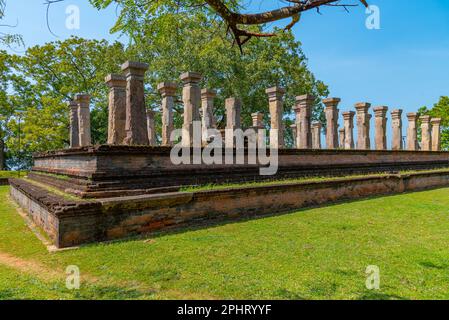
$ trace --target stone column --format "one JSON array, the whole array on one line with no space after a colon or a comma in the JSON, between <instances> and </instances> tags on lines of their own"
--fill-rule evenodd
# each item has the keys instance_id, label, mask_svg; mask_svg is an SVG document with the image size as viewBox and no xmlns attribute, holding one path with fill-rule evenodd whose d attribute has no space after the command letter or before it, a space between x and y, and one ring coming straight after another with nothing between
<instances>
[{"instance_id":1,"label":"stone column","mask_svg":"<svg viewBox=\"0 0 449 320\"><path fill-rule=\"evenodd\" d=\"M264 129L263 118L264 114L260 112L256 112L251 114L252 120L252 124L251 128L255 131L256 144L259 139L264 139L264 137L262 134L261 129Z\"/></svg>"},{"instance_id":2,"label":"stone column","mask_svg":"<svg viewBox=\"0 0 449 320\"><path fill-rule=\"evenodd\" d=\"M424 151L431 151L432 144L431 133L430 123L431 117L427 115L420 117L421 123L421 150Z\"/></svg>"},{"instance_id":3,"label":"stone column","mask_svg":"<svg viewBox=\"0 0 449 320\"><path fill-rule=\"evenodd\" d=\"M143 63L127 61L121 66L127 80L126 95L126 123L125 127L126 133L124 144L129 145L149 145L146 118L145 96L144 89L144 76L147 69L148 71L148 65Z\"/></svg>"},{"instance_id":4,"label":"stone column","mask_svg":"<svg viewBox=\"0 0 449 320\"><path fill-rule=\"evenodd\" d=\"M274 149L285 148L284 137L283 112L283 96L285 93L285 89L278 87L273 87L266 90L269 100L269 106L271 122L270 135L270 147Z\"/></svg>"},{"instance_id":5,"label":"stone column","mask_svg":"<svg viewBox=\"0 0 449 320\"><path fill-rule=\"evenodd\" d=\"M344 149L345 147L345 128L341 128L340 130L339 128L339 147L340 149Z\"/></svg>"},{"instance_id":6,"label":"stone column","mask_svg":"<svg viewBox=\"0 0 449 320\"><path fill-rule=\"evenodd\" d=\"M344 149L354 149L354 148L353 127L354 129L353 121L355 114L355 112L351 111L347 112L342 113L344 121L345 138L344 145Z\"/></svg>"},{"instance_id":7,"label":"stone column","mask_svg":"<svg viewBox=\"0 0 449 320\"><path fill-rule=\"evenodd\" d=\"M322 126L321 122L315 121L312 124L312 148L315 149L321 149L321 132Z\"/></svg>"},{"instance_id":8,"label":"stone column","mask_svg":"<svg viewBox=\"0 0 449 320\"><path fill-rule=\"evenodd\" d=\"M115 74L111 74L106 77L105 81L110 89L109 93L108 116L108 137L107 144L118 145L124 144L126 136L126 84L127 84L125 76Z\"/></svg>"},{"instance_id":9,"label":"stone column","mask_svg":"<svg viewBox=\"0 0 449 320\"><path fill-rule=\"evenodd\" d=\"M73 101L69 101L68 104L70 115L69 113L70 129L70 148L76 148L80 146L79 139L79 125L78 110L78 106L77 102Z\"/></svg>"},{"instance_id":10,"label":"stone column","mask_svg":"<svg viewBox=\"0 0 449 320\"><path fill-rule=\"evenodd\" d=\"M403 149L402 142L402 112L404 112L400 109L396 109L391 112L392 120L392 132L393 136L392 143L392 150L401 150Z\"/></svg>"},{"instance_id":11,"label":"stone column","mask_svg":"<svg viewBox=\"0 0 449 320\"><path fill-rule=\"evenodd\" d=\"M388 107L384 106L374 107L375 117L375 146L376 150L387 150L386 128L387 123L387 119L386 115L388 110Z\"/></svg>"},{"instance_id":12,"label":"stone column","mask_svg":"<svg viewBox=\"0 0 449 320\"><path fill-rule=\"evenodd\" d=\"M312 146L311 121L312 110L314 103L315 99L312 95L304 95L296 97L296 108L299 109L299 144L298 149L310 149Z\"/></svg>"},{"instance_id":13,"label":"stone column","mask_svg":"<svg viewBox=\"0 0 449 320\"><path fill-rule=\"evenodd\" d=\"M166 82L158 84L157 88L162 97L162 102L161 106L162 112L162 137L161 146L171 146L170 136L174 129L173 110L174 108L177 85L176 83Z\"/></svg>"},{"instance_id":14,"label":"stone column","mask_svg":"<svg viewBox=\"0 0 449 320\"><path fill-rule=\"evenodd\" d=\"M357 149L364 150L370 150L370 116L368 111L371 106L371 104L363 102L365 103L357 103L355 106L357 114L357 129L358 133L357 144Z\"/></svg>"},{"instance_id":15,"label":"stone column","mask_svg":"<svg viewBox=\"0 0 449 320\"><path fill-rule=\"evenodd\" d=\"M295 142L295 148L298 149L300 148L300 138L301 132L300 128L301 114L301 110L297 104L294 108L295 116L295 124L294 124L296 127L295 133L296 131Z\"/></svg>"},{"instance_id":16,"label":"stone column","mask_svg":"<svg viewBox=\"0 0 449 320\"><path fill-rule=\"evenodd\" d=\"M417 130L417 123L419 115L416 113L408 113L407 116L408 120L407 139L407 150L413 151L417 151L419 149L418 145Z\"/></svg>"},{"instance_id":17,"label":"stone column","mask_svg":"<svg viewBox=\"0 0 449 320\"><path fill-rule=\"evenodd\" d=\"M322 100L326 107L325 109L326 121L326 149L337 149L339 144L338 137L338 117L339 111L337 107L341 100L338 98L330 98Z\"/></svg>"},{"instance_id":18,"label":"stone column","mask_svg":"<svg viewBox=\"0 0 449 320\"><path fill-rule=\"evenodd\" d=\"M201 111L202 117L202 131L203 143L207 143L210 138L207 133L207 129L216 129L216 123L214 115L214 98L216 97L216 93L214 90L206 89L201 90L202 109L201 107L202 113Z\"/></svg>"},{"instance_id":19,"label":"stone column","mask_svg":"<svg viewBox=\"0 0 449 320\"><path fill-rule=\"evenodd\" d=\"M441 118L433 118L431 119L432 133L431 139L432 143L432 147L431 150L434 151L440 151L441 149Z\"/></svg>"},{"instance_id":20,"label":"stone column","mask_svg":"<svg viewBox=\"0 0 449 320\"><path fill-rule=\"evenodd\" d=\"M199 84L202 78L202 74L195 72L187 72L182 74L180 78L183 82L183 92L184 116L182 146L187 147L193 146L193 121L201 121L200 117L201 95L201 90Z\"/></svg>"},{"instance_id":21,"label":"stone column","mask_svg":"<svg viewBox=\"0 0 449 320\"><path fill-rule=\"evenodd\" d=\"M0 134L0 171L4 170L5 169L5 165L4 148L4 142L3 137L1 131Z\"/></svg>"},{"instance_id":22,"label":"stone column","mask_svg":"<svg viewBox=\"0 0 449 320\"><path fill-rule=\"evenodd\" d=\"M293 124L291 125L290 126L290 127L292 131L293 144L293 148L296 148L297 144L297 128L298 128L297 124Z\"/></svg>"},{"instance_id":23,"label":"stone column","mask_svg":"<svg viewBox=\"0 0 449 320\"><path fill-rule=\"evenodd\" d=\"M149 145L152 146L156 146L157 144L156 130L155 123L155 117L157 114L157 112L152 110L147 110L146 113L147 122L147 126Z\"/></svg>"},{"instance_id":24,"label":"stone column","mask_svg":"<svg viewBox=\"0 0 449 320\"><path fill-rule=\"evenodd\" d=\"M79 134L79 143L80 147L92 145L91 137L91 133L90 110L90 96L86 94L79 94L75 96L75 101L78 106L78 112Z\"/></svg>"},{"instance_id":25,"label":"stone column","mask_svg":"<svg viewBox=\"0 0 449 320\"><path fill-rule=\"evenodd\" d=\"M241 129L241 100L237 98L229 98L225 100L226 118L226 131L231 130L233 131L237 129ZM225 134L225 148L235 148L235 140L234 136L230 136L229 134Z\"/></svg>"}]
</instances>

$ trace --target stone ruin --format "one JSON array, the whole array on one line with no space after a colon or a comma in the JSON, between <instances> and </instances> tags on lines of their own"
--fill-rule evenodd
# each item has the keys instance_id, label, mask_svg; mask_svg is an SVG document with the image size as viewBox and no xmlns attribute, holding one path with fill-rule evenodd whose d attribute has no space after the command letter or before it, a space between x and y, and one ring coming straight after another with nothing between
<instances>
[{"instance_id":1,"label":"stone ruin","mask_svg":"<svg viewBox=\"0 0 449 320\"><path fill-rule=\"evenodd\" d=\"M148 65L128 61L122 68L125 75L112 74L107 76L105 82L110 87L109 100L108 145L151 146L158 146L155 122L155 111L146 110L143 78ZM321 101L325 106L326 125L324 134L326 149L333 150L339 149L350 150L387 150L387 140L388 106L373 107L375 131L374 144L370 140L370 123L373 117L369 112L372 104L365 102L355 104L355 113L351 111L343 112L343 126L338 128L340 98L328 98ZM208 142L207 129L217 128L214 113L214 99L217 93L209 88L201 89L199 83L202 78L201 73L187 72L180 76L183 83L182 100L184 105L183 124L186 133L182 140L184 146L192 146L193 121L202 121L203 142ZM440 151L440 127L441 119L428 116L419 117L416 113L408 113L407 143L403 143L402 109L391 110L392 139L391 150L430 151ZM312 121L312 110L316 102L315 96L307 95L296 97L295 114L295 122L291 127L295 144L293 148L318 150L323 148L322 137L322 126L320 122ZM70 116L70 148L91 146L89 108L89 96L81 94L75 97L74 101L69 102ZM277 86L266 90L270 117L269 144L271 148L285 149L286 145L284 137L285 127L283 119L283 97L286 90ZM174 109L177 85L171 82L164 82L156 86L161 95L162 130L159 134L161 138L160 146L171 146L170 136L174 129ZM225 103L226 117L226 129L242 129L241 119L242 105L238 98L228 98ZM265 129L262 113L253 114L253 128ZM417 119L421 120L422 141L419 145L417 138ZM357 136L354 141L354 117L356 118ZM233 148L233 143L228 141L227 146Z\"/></svg>"},{"instance_id":2,"label":"stone ruin","mask_svg":"<svg viewBox=\"0 0 449 320\"><path fill-rule=\"evenodd\" d=\"M449 153L440 151L440 119L408 112L407 140L403 143L402 110L392 110L391 115L392 137L391 150L387 150L388 106L373 107L375 136L372 142L370 137L371 105L366 102L355 104L355 111L342 111L343 125L338 127L340 98L324 98L326 126L324 131L321 123L312 120L312 111L317 102L316 98L307 94L296 97L294 110L295 122L290 128L295 146L287 148L283 113L285 88L273 87L266 90L270 122L268 139L265 135L264 115L260 112L252 113L251 134L246 137L247 146L254 142L259 147L268 142L269 148L267 152L277 154L278 168L273 176L261 176L259 169L267 164L243 162L230 165L223 162L213 163L174 164L170 158L174 142L170 139L174 130L174 107L178 85L169 81L156 86L161 96L161 132L156 132L155 118L156 111L146 109L144 89L144 76L148 66L142 63L128 62L122 65L123 74L108 75L105 80L109 93L108 145L92 146L88 95L79 94L68 104L70 115L70 148L34 154L34 166L27 179L14 179L10 180L12 197L50 237L57 247L66 247L94 241L108 240L218 220L245 216L249 214L270 214L284 212L310 205L379 194L386 194L449 184L449 171L404 175L399 171L449 168ZM181 144L186 149L194 149L195 123L200 123L200 149L216 137L210 135L208 129L218 129L214 113L214 99L217 91L200 87L201 73L187 72L181 75L182 86L183 118ZM277 183L267 186L244 186L227 190L182 192L183 187L217 183L288 179L307 176L342 176L380 172L392 174L388 176L358 178L343 178L337 182L313 182ZM225 100L226 127L217 131L222 137L224 148L235 153L238 148L234 136L225 134L242 128L241 114L244 107L238 97L230 97ZM54 188L80 199L74 200L55 193ZM421 123L422 141L418 143L418 119ZM354 137L354 119L357 127L357 137Z\"/></svg>"}]
</instances>

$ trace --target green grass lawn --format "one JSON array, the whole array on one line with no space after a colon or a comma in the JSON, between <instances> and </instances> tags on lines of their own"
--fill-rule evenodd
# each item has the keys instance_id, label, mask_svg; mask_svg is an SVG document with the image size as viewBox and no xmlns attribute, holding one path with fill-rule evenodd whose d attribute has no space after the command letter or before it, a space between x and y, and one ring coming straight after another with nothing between
<instances>
[{"instance_id":1,"label":"green grass lawn","mask_svg":"<svg viewBox=\"0 0 449 320\"><path fill-rule=\"evenodd\" d=\"M198 299L202 298L251 299L449 299L449 211L449 188L416 193L377 198L304 210L289 214L160 236L152 238L85 246L77 250L50 253L28 228L7 197L9 187L0 187L0 299L26 298L97 299L164 299L177 298ZM81 272L81 290L71 291L65 288L65 270L68 265L77 265ZM365 289L366 268L369 264L380 267L380 291Z\"/></svg>"},{"instance_id":2,"label":"green grass lawn","mask_svg":"<svg viewBox=\"0 0 449 320\"><path fill-rule=\"evenodd\" d=\"M0 171L0 178L18 178L19 176L19 172L15 171ZM23 171L21 171L20 174L21 177L23 177L25 176L27 172Z\"/></svg>"}]
</instances>

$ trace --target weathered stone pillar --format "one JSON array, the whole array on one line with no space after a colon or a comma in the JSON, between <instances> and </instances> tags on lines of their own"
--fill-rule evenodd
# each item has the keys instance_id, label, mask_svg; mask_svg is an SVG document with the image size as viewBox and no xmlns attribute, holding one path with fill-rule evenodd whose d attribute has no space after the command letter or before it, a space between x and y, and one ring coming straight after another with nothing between
<instances>
[{"instance_id":1,"label":"weathered stone pillar","mask_svg":"<svg viewBox=\"0 0 449 320\"><path fill-rule=\"evenodd\" d=\"M255 131L255 140L256 144L259 140L259 139L263 139L265 138L262 134L264 133L260 130L265 128L263 122L263 118L264 114L260 112L256 112L251 114L252 120L252 124L251 128Z\"/></svg>"},{"instance_id":2,"label":"weathered stone pillar","mask_svg":"<svg viewBox=\"0 0 449 320\"><path fill-rule=\"evenodd\" d=\"M226 131L232 130L233 131L237 129L241 129L241 100L237 98L229 98L225 100L226 118ZM235 140L234 136L227 134L225 136L225 148L235 148Z\"/></svg>"},{"instance_id":3,"label":"weathered stone pillar","mask_svg":"<svg viewBox=\"0 0 449 320\"><path fill-rule=\"evenodd\" d=\"M315 149L321 149L321 132L322 126L321 122L317 121L314 121L311 126L312 128L312 148Z\"/></svg>"},{"instance_id":4,"label":"weathered stone pillar","mask_svg":"<svg viewBox=\"0 0 449 320\"><path fill-rule=\"evenodd\" d=\"M294 124L290 125L290 126L292 133L293 144L293 148L296 148L297 146L297 131L298 127L297 124Z\"/></svg>"},{"instance_id":5,"label":"weathered stone pillar","mask_svg":"<svg viewBox=\"0 0 449 320\"><path fill-rule=\"evenodd\" d=\"M106 77L105 81L110 89L109 93L108 116L108 137L107 144L118 145L124 144L126 136L126 84L127 84L125 76L115 74L111 74Z\"/></svg>"},{"instance_id":6,"label":"weathered stone pillar","mask_svg":"<svg viewBox=\"0 0 449 320\"><path fill-rule=\"evenodd\" d=\"M295 116L295 124L294 124L296 127L295 133L296 131L295 142L295 148L298 149L300 148L300 138L301 132L300 128L301 114L301 110L297 104L294 108Z\"/></svg>"},{"instance_id":7,"label":"weathered stone pillar","mask_svg":"<svg viewBox=\"0 0 449 320\"><path fill-rule=\"evenodd\" d=\"M414 151L418 150L418 146L417 129L417 123L419 115L416 113L408 113L407 116L408 120L407 139L407 150Z\"/></svg>"},{"instance_id":8,"label":"weathered stone pillar","mask_svg":"<svg viewBox=\"0 0 449 320\"><path fill-rule=\"evenodd\" d=\"M431 139L432 143L432 147L431 150L434 151L440 151L441 149L441 118L433 118L431 119L432 133Z\"/></svg>"},{"instance_id":9,"label":"weathered stone pillar","mask_svg":"<svg viewBox=\"0 0 449 320\"><path fill-rule=\"evenodd\" d=\"M400 109L396 109L391 112L392 120L392 132L393 136L392 143L392 150L401 150L403 149L402 142L402 112L404 112Z\"/></svg>"},{"instance_id":10,"label":"weathered stone pillar","mask_svg":"<svg viewBox=\"0 0 449 320\"><path fill-rule=\"evenodd\" d=\"M92 144L91 137L91 133L90 110L90 96L86 94L79 94L75 96L75 102L77 103L78 109L79 136L79 146L83 147L84 146L88 146Z\"/></svg>"},{"instance_id":11,"label":"weathered stone pillar","mask_svg":"<svg viewBox=\"0 0 449 320\"><path fill-rule=\"evenodd\" d=\"M326 107L325 109L326 121L326 149L337 149L339 144L338 135L338 117L339 111L337 107L341 100L338 98L330 98L322 100Z\"/></svg>"},{"instance_id":12,"label":"weathered stone pillar","mask_svg":"<svg viewBox=\"0 0 449 320\"><path fill-rule=\"evenodd\" d=\"M266 90L269 100L269 107L271 120L270 137L270 147L274 149L285 148L284 137L283 112L283 96L285 93L285 89L278 87L273 87Z\"/></svg>"},{"instance_id":13,"label":"weathered stone pillar","mask_svg":"<svg viewBox=\"0 0 449 320\"><path fill-rule=\"evenodd\" d=\"M182 145L186 147L193 146L193 121L201 121L200 117L201 95L201 90L199 84L202 78L202 74L195 72L185 72L180 77L184 84L183 89L184 118L183 129Z\"/></svg>"},{"instance_id":14,"label":"weathered stone pillar","mask_svg":"<svg viewBox=\"0 0 449 320\"><path fill-rule=\"evenodd\" d=\"M299 109L299 144L298 149L310 149L312 146L311 121L312 110L315 99L316 98L311 95L306 94L301 96L296 97L296 109Z\"/></svg>"},{"instance_id":15,"label":"weathered stone pillar","mask_svg":"<svg viewBox=\"0 0 449 320\"><path fill-rule=\"evenodd\" d=\"M149 145L152 146L156 146L157 144L157 140L155 122L155 117L157 113L156 111L151 110L147 110L146 113L147 122L147 126Z\"/></svg>"},{"instance_id":16,"label":"weathered stone pillar","mask_svg":"<svg viewBox=\"0 0 449 320\"><path fill-rule=\"evenodd\" d=\"M370 116L368 111L371 106L371 104L363 102L365 103L357 103L355 106L357 114L357 149L364 150L370 150Z\"/></svg>"},{"instance_id":17,"label":"weathered stone pillar","mask_svg":"<svg viewBox=\"0 0 449 320\"><path fill-rule=\"evenodd\" d=\"M162 102L161 106L162 114L162 137L161 146L171 146L170 136L174 129L173 110L174 108L177 85L176 83L166 82L158 84L157 88L162 97Z\"/></svg>"},{"instance_id":18,"label":"weathered stone pillar","mask_svg":"<svg viewBox=\"0 0 449 320\"><path fill-rule=\"evenodd\" d=\"M206 131L209 129L216 129L216 123L214 115L214 98L216 97L216 93L214 90L206 89L201 90L202 109L201 107L202 113L201 111L202 117L202 133L203 143L207 143L210 138Z\"/></svg>"},{"instance_id":19,"label":"weathered stone pillar","mask_svg":"<svg viewBox=\"0 0 449 320\"><path fill-rule=\"evenodd\" d=\"M339 147L340 149L344 149L345 147L345 129L344 127L340 129L339 130Z\"/></svg>"},{"instance_id":20,"label":"weathered stone pillar","mask_svg":"<svg viewBox=\"0 0 449 320\"><path fill-rule=\"evenodd\" d=\"M70 148L75 148L80 146L79 139L79 125L78 110L78 106L77 102L73 101L71 101L67 104L69 108L70 133L69 136L70 144Z\"/></svg>"},{"instance_id":21,"label":"weathered stone pillar","mask_svg":"<svg viewBox=\"0 0 449 320\"><path fill-rule=\"evenodd\" d=\"M345 138L344 145L344 149L354 149L354 145L353 130L354 126L353 121L355 114L355 112L351 111L347 111L349 112L344 112L342 113L344 121Z\"/></svg>"},{"instance_id":22,"label":"weathered stone pillar","mask_svg":"<svg viewBox=\"0 0 449 320\"><path fill-rule=\"evenodd\" d=\"M149 145L146 119L145 95L144 90L144 77L145 73L148 68L148 65L143 63L127 61L121 66L127 80L126 95L126 123L125 127L126 133L124 144L129 145Z\"/></svg>"},{"instance_id":23,"label":"weathered stone pillar","mask_svg":"<svg viewBox=\"0 0 449 320\"><path fill-rule=\"evenodd\" d=\"M388 110L388 107L384 106L374 107L375 117L375 146L376 150L387 150L386 128L387 123L387 119L386 115Z\"/></svg>"},{"instance_id":24,"label":"weathered stone pillar","mask_svg":"<svg viewBox=\"0 0 449 320\"><path fill-rule=\"evenodd\" d=\"M431 117L427 115L420 117L421 123L421 150L424 151L431 151L432 143L431 131L430 124Z\"/></svg>"}]
</instances>

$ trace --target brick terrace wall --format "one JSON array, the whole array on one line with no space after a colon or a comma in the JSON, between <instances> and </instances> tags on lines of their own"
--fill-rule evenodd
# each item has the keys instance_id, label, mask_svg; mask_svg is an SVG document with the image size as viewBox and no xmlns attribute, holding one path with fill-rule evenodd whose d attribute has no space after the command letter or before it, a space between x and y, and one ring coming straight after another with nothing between
<instances>
[{"instance_id":1,"label":"brick terrace wall","mask_svg":"<svg viewBox=\"0 0 449 320\"><path fill-rule=\"evenodd\" d=\"M125 197L78 203L71 203L47 192L37 189L28 182L16 179L11 181L11 194L22 207L29 212L34 221L47 231L58 247L67 247L89 242L117 239L129 236L199 225L225 220L232 220L250 216L257 216L287 212L301 208L344 200L355 199L378 195L391 194L449 185L449 171L435 173L426 173L359 178L348 178L329 181L285 184L183 193L179 192L153 195Z\"/></svg>"}]
</instances>

